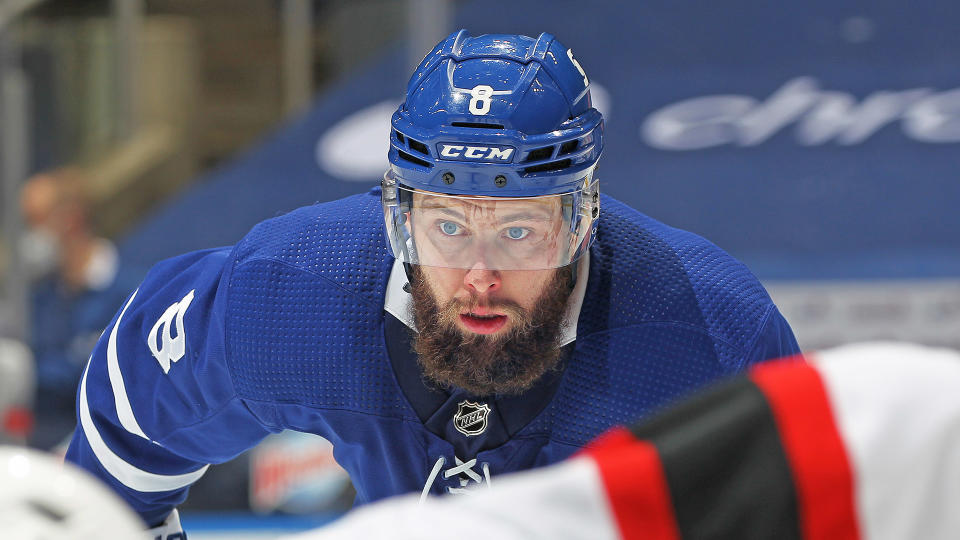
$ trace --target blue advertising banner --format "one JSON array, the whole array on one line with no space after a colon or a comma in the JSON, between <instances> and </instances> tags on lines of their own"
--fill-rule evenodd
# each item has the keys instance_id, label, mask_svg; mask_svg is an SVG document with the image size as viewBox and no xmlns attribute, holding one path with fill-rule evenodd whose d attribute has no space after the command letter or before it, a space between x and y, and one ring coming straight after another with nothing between
<instances>
[{"instance_id":1,"label":"blue advertising banner","mask_svg":"<svg viewBox=\"0 0 960 540\"><path fill-rule=\"evenodd\" d=\"M455 22L473 33L552 33L573 50L590 78L596 105L606 115L605 153L599 168L602 190L671 225L697 232L739 257L765 279L923 278L960 276L960 31L960 4L945 0L907 3L888 0L846 3L821 0L802 2L581 2L549 0L518 2L487 0L462 4ZM285 126L236 161L218 170L129 235L123 249L125 256L145 263L189 249L234 243L255 222L294 207L363 191L378 183L386 162L389 115L398 103L411 67L402 48L397 46L317 98L314 108Z\"/></svg>"}]
</instances>

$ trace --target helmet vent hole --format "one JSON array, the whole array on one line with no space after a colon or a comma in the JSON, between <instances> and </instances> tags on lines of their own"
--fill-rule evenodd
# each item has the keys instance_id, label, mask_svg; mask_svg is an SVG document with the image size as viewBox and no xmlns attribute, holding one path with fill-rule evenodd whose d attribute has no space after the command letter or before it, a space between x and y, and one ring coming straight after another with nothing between
<instances>
[{"instance_id":1,"label":"helmet vent hole","mask_svg":"<svg viewBox=\"0 0 960 540\"><path fill-rule=\"evenodd\" d=\"M401 144L405 144L405 138L403 134L398 131L394 131L396 137Z\"/></svg>"},{"instance_id":2,"label":"helmet vent hole","mask_svg":"<svg viewBox=\"0 0 960 540\"><path fill-rule=\"evenodd\" d=\"M37 500L30 500L26 503L32 510L41 515L48 520L54 522L62 522L66 520L67 516L61 512L42 502Z\"/></svg>"},{"instance_id":3,"label":"helmet vent hole","mask_svg":"<svg viewBox=\"0 0 960 540\"><path fill-rule=\"evenodd\" d=\"M406 161L428 168L432 167L432 164L427 161L413 156L403 151L398 150L398 154L400 158Z\"/></svg>"},{"instance_id":4,"label":"helmet vent hole","mask_svg":"<svg viewBox=\"0 0 960 540\"><path fill-rule=\"evenodd\" d=\"M410 149L418 152L424 155L429 155L429 151L427 145L421 142L412 139L408 139Z\"/></svg>"},{"instance_id":5,"label":"helmet vent hole","mask_svg":"<svg viewBox=\"0 0 960 540\"><path fill-rule=\"evenodd\" d=\"M492 129L504 129L505 126L501 124L491 123L464 122L463 122L451 122L452 127L465 127L469 128Z\"/></svg>"},{"instance_id":6,"label":"helmet vent hole","mask_svg":"<svg viewBox=\"0 0 960 540\"><path fill-rule=\"evenodd\" d=\"M523 168L523 174L529 174L542 172L559 171L570 167L572 162L571 159L565 159L557 161Z\"/></svg>"},{"instance_id":7,"label":"helmet vent hole","mask_svg":"<svg viewBox=\"0 0 960 540\"><path fill-rule=\"evenodd\" d=\"M579 140L575 139L575 140L568 141L562 144L559 151L558 155L568 154L574 151L578 148L579 144Z\"/></svg>"},{"instance_id":8,"label":"helmet vent hole","mask_svg":"<svg viewBox=\"0 0 960 540\"><path fill-rule=\"evenodd\" d=\"M529 152L525 160L527 162L537 161L541 160L548 159L553 155L554 146L548 146L535 149Z\"/></svg>"}]
</instances>

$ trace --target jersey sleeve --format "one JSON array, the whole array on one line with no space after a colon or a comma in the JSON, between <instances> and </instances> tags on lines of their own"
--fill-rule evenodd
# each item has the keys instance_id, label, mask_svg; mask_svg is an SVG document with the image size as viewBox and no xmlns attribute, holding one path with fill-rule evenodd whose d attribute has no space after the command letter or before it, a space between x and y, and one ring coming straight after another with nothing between
<instances>
[{"instance_id":1,"label":"jersey sleeve","mask_svg":"<svg viewBox=\"0 0 960 540\"><path fill-rule=\"evenodd\" d=\"M77 400L78 425L66 456L113 487L151 526L160 522L186 497L188 487L202 476L209 464L229 460L279 429L266 424L252 407L237 395L232 379L224 325L229 304L229 284L233 260L229 248L192 253L157 264L126 301L97 343L81 379Z\"/></svg>"}]
</instances>

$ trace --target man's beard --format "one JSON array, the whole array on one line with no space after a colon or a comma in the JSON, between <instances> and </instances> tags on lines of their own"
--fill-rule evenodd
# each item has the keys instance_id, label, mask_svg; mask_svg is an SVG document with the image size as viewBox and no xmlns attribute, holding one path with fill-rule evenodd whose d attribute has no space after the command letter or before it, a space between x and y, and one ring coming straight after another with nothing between
<instances>
[{"instance_id":1,"label":"man's beard","mask_svg":"<svg viewBox=\"0 0 960 540\"><path fill-rule=\"evenodd\" d=\"M561 325L571 291L570 282L572 273L570 266L558 269L535 303L531 313L510 300L494 300L488 304L473 296L467 300L452 299L443 306L438 305L419 267L413 266L411 289L414 319L420 332L413 337L413 346L425 377L443 387L458 387L478 396L518 394L528 389L546 373L558 369L561 361ZM461 329L457 322L461 313L468 312L480 305L509 316L510 328L499 333L488 335L478 334Z\"/></svg>"}]
</instances>

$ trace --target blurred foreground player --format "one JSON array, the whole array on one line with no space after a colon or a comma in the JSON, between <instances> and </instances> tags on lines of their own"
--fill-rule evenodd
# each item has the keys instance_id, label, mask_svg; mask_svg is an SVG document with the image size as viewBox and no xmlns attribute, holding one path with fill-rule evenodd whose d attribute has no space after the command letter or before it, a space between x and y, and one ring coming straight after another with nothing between
<instances>
[{"instance_id":1,"label":"blurred foreground player","mask_svg":"<svg viewBox=\"0 0 960 540\"><path fill-rule=\"evenodd\" d=\"M69 464L65 464L53 455L21 447L0 446L0 526L3 538L19 540L155 540L144 531L144 525L131 510L110 490L83 471Z\"/></svg>"},{"instance_id":2,"label":"blurred foreground player","mask_svg":"<svg viewBox=\"0 0 960 540\"><path fill-rule=\"evenodd\" d=\"M512 476L470 498L432 499L420 506L416 497L400 498L359 510L327 529L296 536L296 540L425 540L447 538L454 529L458 539L675 540L710 539L901 540L906 539L955 540L960 530L960 383L960 355L955 351L892 343L856 344L809 356L810 364L795 359L756 366L749 375L724 382L632 428L614 428L586 451L562 464Z\"/></svg>"},{"instance_id":3,"label":"blurred foreground player","mask_svg":"<svg viewBox=\"0 0 960 540\"><path fill-rule=\"evenodd\" d=\"M270 433L286 429L317 433L333 443L336 460L351 474L359 504L402 493L457 493L504 473L553 463L571 455L609 426L632 420L674 397L756 362L797 352L793 333L752 273L703 238L665 226L612 199L600 197L595 171L602 147L602 117L591 105L588 80L572 52L551 36L469 35L463 30L450 36L425 57L408 84L406 99L392 118L390 164L379 191L301 209L259 225L234 247L192 253L158 264L123 306L95 349L78 391L79 425L67 457L97 474L126 498L150 525L163 521L209 464L229 460Z\"/></svg>"}]
</instances>

